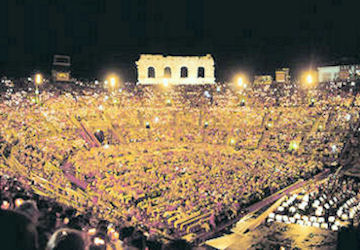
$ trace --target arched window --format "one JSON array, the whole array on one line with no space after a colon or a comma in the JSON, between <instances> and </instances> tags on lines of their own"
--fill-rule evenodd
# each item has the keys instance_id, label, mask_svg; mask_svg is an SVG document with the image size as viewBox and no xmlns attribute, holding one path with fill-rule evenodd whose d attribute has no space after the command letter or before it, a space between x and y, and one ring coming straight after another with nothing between
<instances>
[{"instance_id":1,"label":"arched window","mask_svg":"<svg viewBox=\"0 0 360 250\"><path fill-rule=\"evenodd\" d=\"M148 67L148 78L155 78L155 71L154 67Z\"/></svg>"},{"instance_id":2,"label":"arched window","mask_svg":"<svg viewBox=\"0 0 360 250\"><path fill-rule=\"evenodd\" d=\"M188 76L188 68L186 67L181 67L181 73L180 71L181 75L180 73L181 78L187 78Z\"/></svg>"},{"instance_id":3,"label":"arched window","mask_svg":"<svg viewBox=\"0 0 360 250\"><path fill-rule=\"evenodd\" d=\"M204 67L198 67L198 75L197 73L198 78L204 78L205 76L205 71Z\"/></svg>"},{"instance_id":4,"label":"arched window","mask_svg":"<svg viewBox=\"0 0 360 250\"><path fill-rule=\"evenodd\" d=\"M165 67L164 70L164 77L167 78L171 78L171 68L169 67Z\"/></svg>"}]
</instances>

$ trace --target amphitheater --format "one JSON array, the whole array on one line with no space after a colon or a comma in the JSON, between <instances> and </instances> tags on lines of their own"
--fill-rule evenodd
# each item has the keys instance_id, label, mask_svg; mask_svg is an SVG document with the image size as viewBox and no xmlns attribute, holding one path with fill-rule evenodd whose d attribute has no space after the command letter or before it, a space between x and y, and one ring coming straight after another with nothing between
<instances>
[{"instance_id":1,"label":"amphitheater","mask_svg":"<svg viewBox=\"0 0 360 250\"><path fill-rule=\"evenodd\" d=\"M279 191L293 185L300 188L308 185L321 193L321 185L316 182L344 185L342 191L351 186L351 195L337 200L329 210L341 207L354 196L353 204L359 203L357 183L338 174L338 167L347 167L355 159L350 159L349 153L356 142L355 134L359 126L360 95L338 89L327 89L325 85L319 85L317 89L304 90L294 84L250 87L241 93L228 85L214 83L213 61L208 58L211 62L202 79L212 84L177 85L171 84L166 88L155 84L156 76L150 78L154 80L153 85L139 72L139 84L131 89L123 86L117 91L109 91L105 89L73 87L71 91L48 86L42 89L39 104L34 103L32 93L26 90L15 90L2 93L0 108L1 119L0 140L0 169L3 185L1 191L2 208L14 209L27 200L36 200L41 215L38 221L46 221L49 213L56 217L57 224L48 224L46 230L51 233L63 226L79 230L89 235L92 244L100 245L117 244L132 244L126 230L130 228L141 234L148 247L153 243L165 244L177 239L185 239L191 244L198 246L221 231L232 226L248 213L266 209L276 201L267 199L291 199L277 196ZM325 212L320 214L331 229L329 212ZM155 73L165 68L166 64L154 67ZM353 221L339 217L344 226ZM181 75L181 69L172 69L173 74ZM286 219L273 222L275 218L267 223L284 223ZM311 206L311 194L304 206ZM302 190L304 196L312 190ZM43 236L41 246L47 245ZM305 209L303 215L313 212ZM143 68L147 72L150 64ZM296 212L302 208L295 206Z\"/></svg>"}]
</instances>

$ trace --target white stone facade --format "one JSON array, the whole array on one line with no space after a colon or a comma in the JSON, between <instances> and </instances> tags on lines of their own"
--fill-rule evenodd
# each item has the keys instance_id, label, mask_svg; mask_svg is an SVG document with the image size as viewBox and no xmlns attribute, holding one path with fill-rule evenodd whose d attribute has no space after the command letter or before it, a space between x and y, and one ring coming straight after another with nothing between
<instances>
[{"instance_id":1,"label":"white stone facade","mask_svg":"<svg viewBox=\"0 0 360 250\"><path fill-rule=\"evenodd\" d=\"M325 67L318 67L318 81L321 82L325 82L334 81L339 77L340 71L340 66L327 66Z\"/></svg>"},{"instance_id":2,"label":"white stone facade","mask_svg":"<svg viewBox=\"0 0 360 250\"><path fill-rule=\"evenodd\" d=\"M190 84L215 84L215 65L213 57L209 54L205 56L166 56L160 55L142 54L136 63L137 67L138 80L138 84L162 84L165 80L169 85Z\"/></svg>"}]
</instances>

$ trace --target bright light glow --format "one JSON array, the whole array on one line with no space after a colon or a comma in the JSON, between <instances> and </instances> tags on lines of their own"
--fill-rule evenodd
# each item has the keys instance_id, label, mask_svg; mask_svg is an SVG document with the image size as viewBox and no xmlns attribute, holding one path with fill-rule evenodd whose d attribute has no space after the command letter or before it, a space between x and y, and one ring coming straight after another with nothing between
<instances>
[{"instance_id":1,"label":"bright light glow","mask_svg":"<svg viewBox=\"0 0 360 250\"><path fill-rule=\"evenodd\" d=\"M313 78L311 74L308 74L306 78L306 80L308 84L312 84L313 82Z\"/></svg>"},{"instance_id":2,"label":"bright light glow","mask_svg":"<svg viewBox=\"0 0 360 250\"><path fill-rule=\"evenodd\" d=\"M154 120L155 123L158 123L159 121L159 117L155 117Z\"/></svg>"},{"instance_id":3,"label":"bright light glow","mask_svg":"<svg viewBox=\"0 0 360 250\"><path fill-rule=\"evenodd\" d=\"M94 240L94 244L97 246L106 244L104 243L106 242L102 239L98 237L95 237Z\"/></svg>"},{"instance_id":4,"label":"bright light glow","mask_svg":"<svg viewBox=\"0 0 360 250\"><path fill-rule=\"evenodd\" d=\"M92 228L88 230L88 235L93 236L91 235L95 235L96 231L96 228Z\"/></svg>"},{"instance_id":5,"label":"bright light glow","mask_svg":"<svg viewBox=\"0 0 360 250\"><path fill-rule=\"evenodd\" d=\"M231 145L235 144L235 139L231 139L230 142L230 144L233 144Z\"/></svg>"},{"instance_id":6,"label":"bright light glow","mask_svg":"<svg viewBox=\"0 0 360 250\"><path fill-rule=\"evenodd\" d=\"M239 84L237 85L241 87L243 84L243 78L241 77L239 77L237 83Z\"/></svg>"},{"instance_id":7,"label":"bright light glow","mask_svg":"<svg viewBox=\"0 0 360 250\"><path fill-rule=\"evenodd\" d=\"M116 84L116 80L115 77L111 77L110 79L110 83L111 87L113 87L114 88Z\"/></svg>"},{"instance_id":8,"label":"bright light glow","mask_svg":"<svg viewBox=\"0 0 360 250\"><path fill-rule=\"evenodd\" d=\"M99 81L97 80L95 80L95 85L98 85L99 83Z\"/></svg>"},{"instance_id":9,"label":"bright light glow","mask_svg":"<svg viewBox=\"0 0 360 250\"><path fill-rule=\"evenodd\" d=\"M349 115L348 113L345 117L346 120L349 121L350 121L351 117L350 113Z\"/></svg>"},{"instance_id":10,"label":"bright light glow","mask_svg":"<svg viewBox=\"0 0 360 250\"><path fill-rule=\"evenodd\" d=\"M35 83L37 84L41 84L43 80L43 78L41 74L39 73L35 75Z\"/></svg>"},{"instance_id":11,"label":"bright light glow","mask_svg":"<svg viewBox=\"0 0 360 250\"><path fill-rule=\"evenodd\" d=\"M107 88L111 88L112 92L113 90L114 92L115 88L119 87L120 81L118 75L114 73L112 73L106 76L106 80L104 82L104 86Z\"/></svg>"},{"instance_id":12,"label":"bright light glow","mask_svg":"<svg viewBox=\"0 0 360 250\"><path fill-rule=\"evenodd\" d=\"M15 200L15 206L17 207L21 206L24 202L24 200L20 198L19 198Z\"/></svg>"},{"instance_id":13,"label":"bright light glow","mask_svg":"<svg viewBox=\"0 0 360 250\"><path fill-rule=\"evenodd\" d=\"M103 110L104 110L103 106L101 104L100 106L99 104L98 109L102 111Z\"/></svg>"},{"instance_id":14,"label":"bright light glow","mask_svg":"<svg viewBox=\"0 0 360 250\"><path fill-rule=\"evenodd\" d=\"M5 210L9 209L10 205L8 201L5 200L2 202L1 209Z\"/></svg>"},{"instance_id":15,"label":"bright light glow","mask_svg":"<svg viewBox=\"0 0 360 250\"><path fill-rule=\"evenodd\" d=\"M169 99L167 99L166 103L169 104L171 104L171 100Z\"/></svg>"},{"instance_id":16,"label":"bright light glow","mask_svg":"<svg viewBox=\"0 0 360 250\"><path fill-rule=\"evenodd\" d=\"M168 79L164 78L166 79L163 79L163 85L164 87L168 87L169 84Z\"/></svg>"},{"instance_id":17,"label":"bright light glow","mask_svg":"<svg viewBox=\"0 0 360 250\"><path fill-rule=\"evenodd\" d=\"M302 74L301 78L301 82L303 86L303 88L308 89L316 87L318 83L317 81L318 75L317 71L312 70L310 69Z\"/></svg>"},{"instance_id":18,"label":"bright light glow","mask_svg":"<svg viewBox=\"0 0 360 250\"><path fill-rule=\"evenodd\" d=\"M106 143L104 146L104 149L108 149L109 147L108 143L107 145Z\"/></svg>"},{"instance_id":19,"label":"bright light glow","mask_svg":"<svg viewBox=\"0 0 360 250\"><path fill-rule=\"evenodd\" d=\"M332 145L331 148L332 148L332 152L335 153L337 149L337 146L336 145Z\"/></svg>"},{"instance_id":20,"label":"bright light glow","mask_svg":"<svg viewBox=\"0 0 360 250\"><path fill-rule=\"evenodd\" d=\"M114 232L111 237L112 240L114 241L119 239L119 233L118 232Z\"/></svg>"},{"instance_id":21,"label":"bright light glow","mask_svg":"<svg viewBox=\"0 0 360 250\"><path fill-rule=\"evenodd\" d=\"M216 90L218 91L216 92L220 92L221 91L221 87L219 85Z\"/></svg>"},{"instance_id":22,"label":"bright light glow","mask_svg":"<svg viewBox=\"0 0 360 250\"><path fill-rule=\"evenodd\" d=\"M110 237L115 231L115 229L113 228L108 228L108 231L107 233Z\"/></svg>"},{"instance_id":23,"label":"bright light glow","mask_svg":"<svg viewBox=\"0 0 360 250\"><path fill-rule=\"evenodd\" d=\"M292 141L290 144L290 147L289 145L290 150L295 150L295 151L299 149L299 146L297 142L296 141Z\"/></svg>"},{"instance_id":24,"label":"bright light glow","mask_svg":"<svg viewBox=\"0 0 360 250\"><path fill-rule=\"evenodd\" d=\"M209 92L209 91L206 90L204 93L205 97L210 98L211 96Z\"/></svg>"}]
</instances>

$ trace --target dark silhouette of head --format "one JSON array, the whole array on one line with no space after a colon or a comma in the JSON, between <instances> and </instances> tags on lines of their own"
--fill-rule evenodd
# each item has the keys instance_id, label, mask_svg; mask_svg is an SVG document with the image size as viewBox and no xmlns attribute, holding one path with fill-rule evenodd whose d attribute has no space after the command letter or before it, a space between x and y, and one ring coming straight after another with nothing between
<instances>
[{"instance_id":1,"label":"dark silhouette of head","mask_svg":"<svg viewBox=\"0 0 360 250\"><path fill-rule=\"evenodd\" d=\"M25 201L25 202L20 205L20 206L15 209L15 211L21 213L25 215L35 223L37 223L37 221L39 217L39 211L35 202L33 201Z\"/></svg>"},{"instance_id":2,"label":"dark silhouette of head","mask_svg":"<svg viewBox=\"0 0 360 250\"><path fill-rule=\"evenodd\" d=\"M163 246L163 249L166 250L191 250L192 248L190 244L185 240L178 239L180 240L175 240L168 243Z\"/></svg>"},{"instance_id":3,"label":"dark silhouette of head","mask_svg":"<svg viewBox=\"0 0 360 250\"><path fill-rule=\"evenodd\" d=\"M47 250L84 250L85 248L85 244L84 240L82 236L78 231L66 228L65 228L57 230L54 234L53 234L48 242L46 249Z\"/></svg>"},{"instance_id":4,"label":"dark silhouette of head","mask_svg":"<svg viewBox=\"0 0 360 250\"><path fill-rule=\"evenodd\" d=\"M29 250L36 250L38 247L38 235L36 229L36 225L25 215L14 211L4 210L0 210L0 248L3 250L24 249Z\"/></svg>"}]
</instances>

